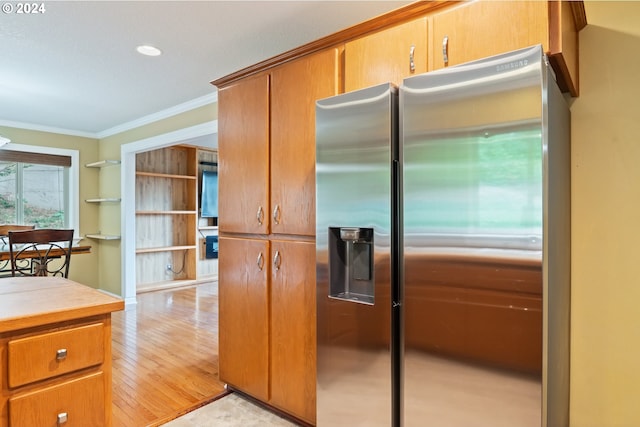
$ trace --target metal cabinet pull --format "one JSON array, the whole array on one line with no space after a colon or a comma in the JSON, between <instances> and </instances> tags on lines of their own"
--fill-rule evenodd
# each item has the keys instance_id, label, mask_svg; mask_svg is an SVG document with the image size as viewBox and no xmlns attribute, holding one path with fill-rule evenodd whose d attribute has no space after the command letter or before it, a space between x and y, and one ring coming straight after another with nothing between
<instances>
[{"instance_id":1,"label":"metal cabinet pull","mask_svg":"<svg viewBox=\"0 0 640 427\"><path fill-rule=\"evenodd\" d=\"M62 349L58 349L56 352L56 360L58 360L58 361L66 359L67 355L67 349L63 348Z\"/></svg>"},{"instance_id":2,"label":"metal cabinet pull","mask_svg":"<svg viewBox=\"0 0 640 427\"><path fill-rule=\"evenodd\" d=\"M262 253L263 252L260 252L257 258L257 265L259 270L262 271L264 266L264 257Z\"/></svg>"},{"instance_id":3,"label":"metal cabinet pull","mask_svg":"<svg viewBox=\"0 0 640 427\"><path fill-rule=\"evenodd\" d=\"M277 271L280 269L281 263L281 257L279 251L276 251L274 255L273 261L273 265L276 272Z\"/></svg>"},{"instance_id":4,"label":"metal cabinet pull","mask_svg":"<svg viewBox=\"0 0 640 427\"><path fill-rule=\"evenodd\" d=\"M279 204L276 204L273 211L273 219L275 224L279 224L280 222L280 209Z\"/></svg>"},{"instance_id":5,"label":"metal cabinet pull","mask_svg":"<svg viewBox=\"0 0 640 427\"><path fill-rule=\"evenodd\" d=\"M443 58L444 64L447 65L449 61L448 54L448 40L449 42L448 36L444 36L442 44L442 48Z\"/></svg>"},{"instance_id":6,"label":"metal cabinet pull","mask_svg":"<svg viewBox=\"0 0 640 427\"><path fill-rule=\"evenodd\" d=\"M256 216L256 218L259 226L263 224L264 216L264 212L262 206L259 206Z\"/></svg>"},{"instance_id":7,"label":"metal cabinet pull","mask_svg":"<svg viewBox=\"0 0 640 427\"><path fill-rule=\"evenodd\" d=\"M62 412L62 413L57 414L57 425L60 426L64 424L68 421L68 415L66 412Z\"/></svg>"},{"instance_id":8,"label":"metal cabinet pull","mask_svg":"<svg viewBox=\"0 0 640 427\"><path fill-rule=\"evenodd\" d=\"M410 72L415 72L415 62L414 58L415 46L413 45L411 45L410 49L409 58Z\"/></svg>"}]
</instances>

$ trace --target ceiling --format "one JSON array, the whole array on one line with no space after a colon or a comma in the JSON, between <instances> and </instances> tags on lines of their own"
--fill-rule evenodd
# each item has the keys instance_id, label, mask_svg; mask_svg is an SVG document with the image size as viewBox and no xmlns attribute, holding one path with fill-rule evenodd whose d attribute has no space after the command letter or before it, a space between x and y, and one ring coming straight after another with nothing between
<instances>
[{"instance_id":1,"label":"ceiling","mask_svg":"<svg viewBox=\"0 0 640 427\"><path fill-rule=\"evenodd\" d=\"M409 3L405 1L149 1L47 1L43 3L45 10L37 14L18 14L15 9L9 13L3 9L0 26L0 125L43 130L100 138L121 131L146 118L156 118L216 100L216 90L211 81ZM135 48L142 44L150 44L161 49L164 53L156 58L138 54Z\"/></svg>"}]
</instances>

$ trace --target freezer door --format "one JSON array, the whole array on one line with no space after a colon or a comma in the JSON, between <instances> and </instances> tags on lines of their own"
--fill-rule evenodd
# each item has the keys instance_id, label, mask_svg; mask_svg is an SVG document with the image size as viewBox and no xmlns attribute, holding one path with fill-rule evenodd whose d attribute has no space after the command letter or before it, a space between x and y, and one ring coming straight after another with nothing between
<instances>
[{"instance_id":1,"label":"freezer door","mask_svg":"<svg viewBox=\"0 0 640 427\"><path fill-rule=\"evenodd\" d=\"M537 427L541 426L542 316L543 153L543 55L540 46L406 79L400 90L401 156L404 162L404 296L404 425L411 427L489 426L494 427Z\"/></svg>"},{"instance_id":2,"label":"freezer door","mask_svg":"<svg viewBox=\"0 0 640 427\"><path fill-rule=\"evenodd\" d=\"M391 228L391 164L397 153L397 88L390 83L318 101L316 111L316 148L317 342L317 425L321 427L350 426L391 426L392 422L391 351L391 266L390 262Z\"/></svg>"}]
</instances>

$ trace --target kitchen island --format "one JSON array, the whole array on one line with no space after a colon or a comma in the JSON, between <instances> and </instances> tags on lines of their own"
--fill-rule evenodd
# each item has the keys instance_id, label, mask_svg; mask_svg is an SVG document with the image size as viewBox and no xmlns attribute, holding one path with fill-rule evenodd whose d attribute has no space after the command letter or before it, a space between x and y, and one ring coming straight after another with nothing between
<instances>
[{"instance_id":1,"label":"kitchen island","mask_svg":"<svg viewBox=\"0 0 640 427\"><path fill-rule=\"evenodd\" d=\"M110 426L112 418L111 393L111 312L124 309L124 300L67 279L55 277L12 277L0 280L0 427L31 426Z\"/></svg>"}]
</instances>

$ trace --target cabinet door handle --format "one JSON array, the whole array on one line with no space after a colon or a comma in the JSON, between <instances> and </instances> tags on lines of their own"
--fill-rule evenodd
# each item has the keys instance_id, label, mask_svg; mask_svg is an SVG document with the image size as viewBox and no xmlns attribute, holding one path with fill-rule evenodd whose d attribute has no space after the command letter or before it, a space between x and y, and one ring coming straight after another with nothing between
<instances>
[{"instance_id":1,"label":"cabinet door handle","mask_svg":"<svg viewBox=\"0 0 640 427\"><path fill-rule=\"evenodd\" d=\"M256 216L256 218L259 226L263 224L264 216L264 212L262 206L259 206Z\"/></svg>"},{"instance_id":2,"label":"cabinet door handle","mask_svg":"<svg viewBox=\"0 0 640 427\"><path fill-rule=\"evenodd\" d=\"M279 204L276 204L273 211L273 219L275 224L279 224L280 222L280 209Z\"/></svg>"},{"instance_id":3,"label":"cabinet door handle","mask_svg":"<svg viewBox=\"0 0 640 427\"><path fill-rule=\"evenodd\" d=\"M64 424L68 421L68 415L66 412L62 412L62 413L57 414L57 426L61 426Z\"/></svg>"},{"instance_id":4,"label":"cabinet door handle","mask_svg":"<svg viewBox=\"0 0 640 427\"><path fill-rule=\"evenodd\" d=\"M58 349L56 352L56 360L58 360L58 361L66 359L67 355L67 349L63 348L62 349Z\"/></svg>"},{"instance_id":5,"label":"cabinet door handle","mask_svg":"<svg viewBox=\"0 0 640 427\"><path fill-rule=\"evenodd\" d=\"M273 265L276 272L277 271L280 269L281 263L281 256L279 252L280 251L276 251L274 255L273 261Z\"/></svg>"},{"instance_id":6,"label":"cabinet door handle","mask_svg":"<svg viewBox=\"0 0 640 427\"><path fill-rule=\"evenodd\" d=\"M260 252L257 258L257 265L259 270L262 271L264 266L264 257L262 253L263 252Z\"/></svg>"},{"instance_id":7,"label":"cabinet door handle","mask_svg":"<svg viewBox=\"0 0 640 427\"><path fill-rule=\"evenodd\" d=\"M414 61L415 46L413 45L411 45L410 49L409 58L410 72L415 72L415 59Z\"/></svg>"},{"instance_id":8,"label":"cabinet door handle","mask_svg":"<svg viewBox=\"0 0 640 427\"><path fill-rule=\"evenodd\" d=\"M444 64L447 65L449 61L448 54L448 40L449 42L448 36L444 36L442 44L442 48L443 58Z\"/></svg>"}]
</instances>

